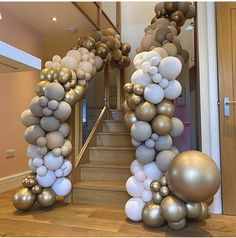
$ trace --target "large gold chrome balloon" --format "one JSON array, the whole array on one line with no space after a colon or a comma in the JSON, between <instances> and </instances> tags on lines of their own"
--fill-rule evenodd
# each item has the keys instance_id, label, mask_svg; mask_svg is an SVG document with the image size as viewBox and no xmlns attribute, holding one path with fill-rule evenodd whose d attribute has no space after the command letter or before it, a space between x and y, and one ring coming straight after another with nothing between
<instances>
[{"instance_id":1,"label":"large gold chrome balloon","mask_svg":"<svg viewBox=\"0 0 236 238\"><path fill-rule=\"evenodd\" d=\"M220 185L220 175L219 170L217 166L213 160L207 155L201 152L192 150L183 152L177 155L170 165L167 171L167 175L169 187L174 194L182 200L189 202L201 202L206 200L213 196L218 190Z\"/></svg>"},{"instance_id":2,"label":"large gold chrome balloon","mask_svg":"<svg viewBox=\"0 0 236 238\"><path fill-rule=\"evenodd\" d=\"M186 217L190 219L194 219L200 216L201 212L201 203L193 203L187 202L186 205L187 213Z\"/></svg>"},{"instance_id":3,"label":"large gold chrome balloon","mask_svg":"<svg viewBox=\"0 0 236 238\"><path fill-rule=\"evenodd\" d=\"M79 100L79 95L74 91L76 90L72 89L68 92L67 91L63 100L70 104L70 106L72 106L76 104Z\"/></svg>"},{"instance_id":4,"label":"large gold chrome balloon","mask_svg":"<svg viewBox=\"0 0 236 238\"><path fill-rule=\"evenodd\" d=\"M31 189L27 188L22 188L14 194L13 199L13 203L16 209L20 210L22 211L27 210L33 207L36 201L36 195L32 193Z\"/></svg>"},{"instance_id":5,"label":"large gold chrome balloon","mask_svg":"<svg viewBox=\"0 0 236 238\"><path fill-rule=\"evenodd\" d=\"M214 199L213 195L211 198L210 198L205 201L204 202L209 206L213 203Z\"/></svg>"},{"instance_id":6,"label":"large gold chrome balloon","mask_svg":"<svg viewBox=\"0 0 236 238\"><path fill-rule=\"evenodd\" d=\"M176 197L172 195L171 195L164 198L161 203L161 214L164 218L166 220L169 222L177 222L185 218L186 214L186 208L185 204L181 200Z\"/></svg>"},{"instance_id":7,"label":"large gold chrome balloon","mask_svg":"<svg viewBox=\"0 0 236 238\"><path fill-rule=\"evenodd\" d=\"M160 206L151 201L152 202L146 203L142 211L142 219L145 224L150 227L160 227L164 224L165 220L164 219L161 215L160 208Z\"/></svg>"},{"instance_id":8,"label":"large gold chrome balloon","mask_svg":"<svg viewBox=\"0 0 236 238\"><path fill-rule=\"evenodd\" d=\"M41 193L37 196L37 200L38 204L42 207L48 207L52 206L55 202L56 198L55 192L52 189L48 188L43 188Z\"/></svg>"},{"instance_id":9,"label":"large gold chrome balloon","mask_svg":"<svg viewBox=\"0 0 236 238\"><path fill-rule=\"evenodd\" d=\"M44 92L46 87L46 85L50 82L45 80L44 81L40 81L36 86L36 87L35 91L36 89L36 94L39 96L44 96Z\"/></svg>"},{"instance_id":10,"label":"large gold chrome balloon","mask_svg":"<svg viewBox=\"0 0 236 238\"><path fill-rule=\"evenodd\" d=\"M174 114L175 111L173 103L169 100L165 99L163 100L158 104L156 106L158 116L159 115L165 115L171 118Z\"/></svg>"},{"instance_id":11,"label":"large gold chrome balloon","mask_svg":"<svg viewBox=\"0 0 236 238\"><path fill-rule=\"evenodd\" d=\"M47 75L50 70L47 68L43 68L45 69L41 70L40 75L40 80L42 81L47 80Z\"/></svg>"},{"instance_id":12,"label":"large gold chrome balloon","mask_svg":"<svg viewBox=\"0 0 236 238\"><path fill-rule=\"evenodd\" d=\"M152 122L152 127L155 133L162 136L169 134L172 128L172 124L170 118L168 116L164 115L159 115L155 117Z\"/></svg>"},{"instance_id":13,"label":"large gold chrome balloon","mask_svg":"<svg viewBox=\"0 0 236 238\"><path fill-rule=\"evenodd\" d=\"M150 121L155 117L156 113L156 107L151 103L146 101L141 103L136 107L135 112L135 114L138 119L144 121Z\"/></svg>"},{"instance_id":14,"label":"large gold chrome balloon","mask_svg":"<svg viewBox=\"0 0 236 238\"><path fill-rule=\"evenodd\" d=\"M61 83L64 84L68 82L72 79L72 74L71 70L65 67L57 67L54 72L53 78L55 79L53 80L57 80Z\"/></svg>"},{"instance_id":15,"label":"large gold chrome balloon","mask_svg":"<svg viewBox=\"0 0 236 238\"><path fill-rule=\"evenodd\" d=\"M78 96L78 100L81 101L84 97L86 92L84 88L81 86L79 85L74 88L76 89L74 89Z\"/></svg>"},{"instance_id":16,"label":"large gold chrome balloon","mask_svg":"<svg viewBox=\"0 0 236 238\"><path fill-rule=\"evenodd\" d=\"M208 205L206 203L202 202L201 205L201 210L200 214L197 218L198 220L202 220L207 218L208 216Z\"/></svg>"},{"instance_id":17,"label":"large gold chrome balloon","mask_svg":"<svg viewBox=\"0 0 236 238\"><path fill-rule=\"evenodd\" d=\"M126 113L124 118L125 124L128 128L132 128L131 127L137 120L137 119L134 112L130 111L132 112L128 112Z\"/></svg>"},{"instance_id":18,"label":"large gold chrome balloon","mask_svg":"<svg viewBox=\"0 0 236 238\"><path fill-rule=\"evenodd\" d=\"M168 222L168 225L171 229L176 230L180 230L184 228L186 224L186 219L185 218L177 222Z\"/></svg>"}]
</instances>

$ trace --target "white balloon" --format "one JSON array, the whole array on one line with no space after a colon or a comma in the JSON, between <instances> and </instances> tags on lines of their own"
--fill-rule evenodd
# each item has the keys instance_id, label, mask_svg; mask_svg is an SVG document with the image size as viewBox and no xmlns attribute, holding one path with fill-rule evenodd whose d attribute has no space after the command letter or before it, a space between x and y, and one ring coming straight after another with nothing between
<instances>
[{"instance_id":1,"label":"white balloon","mask_svg":"<svg viewBox=\"0 0 236 238\"><path fill-rule=\"evenodd\" d=\"M58 55L54 55L52 59L53 62L56 63L60 63L61 59L62 58Z\"/></svg>"},{"instance_id":2,"label":"white balloon","mask_svg":"<svg viewBox=\"0 0 236 238\"><path fill-rule=\"evenodd\" d=\"M72 186L70 180L64 177L60 178L57 178L55 183L51 187L58 197L59 196L65 196L69 194L71 190Z\"/></svg>"},{"instance_id":3,"label":"white balloon","mask_svg":"<svg viewBox=\"0 0 236 238\"><path fill-rule=\"evenodd\" d=\"M155 141L158 140L159 136L155 133L154 132L151 136L151 139Z\"/></svg>"},{"instance_id":4,"label":"white balloon","mask_svg":"<svg viewBox=\"0 0 236 238\"><path fill-rule=\"evenodd\" d=\"M156 157L156 163L158 167L161 171L166 172L172 160L173 160L176 155L175 153L170 150L164 150L160 152L159 152Z\"/></svg>"},{"instance_id":5,"label":"white balloon","mask_svg":"<svg viewBox=\"0 0 236 238\"><path fill-rule=\"evenodd\" d=\"M144 181L146 177L143 171L141 169L139 172L135 173L135 177L138 182L143 182Z\"/></svg>"},{"instance_id":6,"label":"white balloon","mask_svg":"<svg viewBox=\"0 0 236 238\"><path fill-rule=\"evenodd\" d=\"M142 171L142 168L138 166L135 166L132 171L134 175L139 172Z\"/></svg>"},{"instance_id":7,"label":"white balloon","mask_svg":"<svg viewBox=\"0 0 236 238\"><path fill-rule=\"evenodd\" d=\"M151 139L147 139L145 142L145 146L150 149L154 148L155 146L155 141L150 138Z\"/></svg>"},{"instance_id":8,"label":"white balloon","mask_svg":"<svg viewBox=\"0 0 236 238\"><path fill-rule=\"evenodd\" d=\"M151 190L150 185L153 180L149 178L146 178L143 183L144 183L144 188L147 190Z\"/></svg>"},{"instance_id":9,"label":"white balloon","mask_svg":"<svg viewBox=\"0 0 236 238\"><path fill-rule=\"evenodd\" d=\"M43 176L41 176L37 175L36 178L38 184L43 187L49 187L56 181L56 177L54 172L50 170L48 170L46 174Z\"/></svg>"},{"instance_id":10,"label":"white balloon","mask_svg":"<svg viewBox=\"0 0 236 238\"><path fill-rule=\"evenodd\" d=\"M149 70L149 73L152 75L154 75L158 73L158 68L154 66L151 66Z\"/></svg>"},{"instance_id":11,"label":"white balloon","mask_svg":"<svg viewBox=\"0 0 236 238\"><path fill-rule=\"evenodd\" d=\"M141 142L136 140L132 138L131 137L131 142L133 146L137 147L141 145Z\"/></svg>"},{"instance_id":12,"label":"white balloon","mask_svg":"<svg viewBox=\"0 0 236 238\"><path fill-rule=\"evenodd\" d=\"M131 137L136 140L139 141L144 141L148 139L151 135L152 134L152 130L151 126L148 122L142 121L138 121L134 123L131 128Z\"/></svg>"},{"instance_id":13,"label":"white balloon","mask_svg":"<svg viewBox=\"0 0 236 238\"><path fill-rule=\"evenodd\" d=\"M42 158L36 158L32 159L32 161L33 165L37 168L43 165L44 162Z\"/></svg>"},{"instance_id":14,"label":"white balloon","mask_svg":"<svg viewBox=\"0 0 236 238\"><path fill-rule=\"evenodd\" d=\"M141 69L141 64L144 62L142 61L143 55L147 52L142 52L138 54L134 57L133 62L135 68L137 69Z\"/></svg>"},{"instance_id":15,"label":"white balloon","mask_svg":"<svg viewBox=\"0 0 236 238\"><path fill-rule=\"evenodd\" d=\"M140 167L141 171L143 167L143 164L141 163L136 159L134 160L133 160L130 166L130 170L131 174L135 175L134 174L133 169L136 167Z\"/></svg>"},{"instance_id":16,"label":"white balloon","mask_svg":"<svg viewBox=\"0 0 236 238\"><path fill-rule=\"evenodd\" d=\"M143 70L143 72L148 73L150 70L151 66L150 62L146 61L144 62L143 62L141 66Z\"/></svg>"},{"instance_id":17,"label":"white balloon","mask_svg":"<svg viewBox=\"0 0 236 238\"><path fill-rule=\"evenodd\" d=\"M149 74L142 71L144 70L141 69L139 69L135 71L132 75L131 79L131 83L135 84L139 84L145 87L146 86L152 83L152 82L151 78Z\"/></svg>"},{"instance_id":18,"label":"white balloon","mask_svg":"<svg viewBox=\"0 0 236 238\"><path fill-rule=\"evenodd\" d=\"M33 172L36 173L37 168L33 165L32 159L29 159L28 164L29 169Z\"/></svg>"},{"instance_id":19,"label":"white balloon","mask_svg":"<svg viewBox=\"0 0 236 238\"><path fill-rule=\"evenodd\" d=\"M161 73L163 77L169 80L174 80L180 73L182 69L182 64L180 60L177 57L169 56L161 60L160 64L159 65L159 69L160 75Z\"/></svg>"},{"instance_id":20,"label":"white balloon","mask_svg":"<svg viewBox=\"0 0 236 238\"><path fill-rule=\"evenodd\" d=\"M71 173L72 169L72 165L70 161L66 159L65 159L62 167L64 167L63 170L63 176L67 176Z\"/></svg>"},{"instance_id":21,"label":"white balloon","mask_svg":"<svg viewBox=\"0 0 236 238\"><path fill-rule=\"evenodd\" d=\"M162 101L164 97L164 92L163 90L159 85L155 84L152 83L145 87L144 92L144 96L145 100L146 100L154 104L156 104Z\"/></svg>"},{"instance_id":22,"label":"white balloon","mask_svg":"<svg viewBox=\"0 0 236 238\"><path fill-rule=\"evenodd\" d=\"M63 175L63 170L61 169L59 169L55 171L56 178L57 177L62 177Z\"/></svg>"},{"instance_id":23,"label":"white balloon","mask_svg":"<svg viewBox=\"0 0 236 238\"><path fill-rule=\"evenodd\" d=\"M144 165L143 170L146 176L147 177L153 180L156 180L160 178L162 174L161 170L158 168L155 162L154 162Z\"/></svg>"},{"instance_id":24,"label":"white balloon","mask_svg":"<svg viewBox=\"0 0 236 238\"><path fill-rule=\"evenodd\" d=\"M29 144L27 150L27 156L32 159L35 158L39 158L43 157L38 153L38 146L36 145Z\"/></svg>"},{"instance_id":25,"label":"white balloon","mask_svg":"<svg viewBox=\"0 0 236 238\"><path fill-rule=\"evenodd\" d=\"M53 62L51 61L47 61L45 64L45 68L52 69L53 65Z\"/></svg>"},{"instance_id":26,"label":"white balloon","mask_svg":"<svg viewBox=\"0 0 236 238\"><path fill-rule=\"evenodd\" d=\"M126 189L129 195L133 197L141 197L142 194L145 189L144 190L144 186L143 183L139 182L135 179L135 176L133 176L129 178L126 183Z\"/></svg>"},{"instance_id":27,"label":"white balloon","mask_svg":"<svg viewBox=\"0 0 236 238\"><path fill-rule=\"evenodd\" d=\"M146 164L151 162L155 159L156 155L156 153L155 149L150 149L145 146L146 145L143 145L139 146L136 150L136 154L135 152L136 157L140 163L141 162L142 164Z\"/></svg>"},{"instance_id":28,"label":"white balloon","mask_svg":"<svg viewBox=\"0 0 236 238\"><path fill-rule=\"evenodd\" d=\"M62 165L64 161L63 157L61 156L54 156L52 152L53 151L51 151L47 153L44 158L44 164L47 168L51 170L55 170L59 169Z\"/></svg>"},{"instance_id":29,"label":"white balloon","mask_svg":"<svg viewBox=\"0 0 236 238\"><path fill-rule=\"evenodd\" d=\"M73 57L69 56L64 56L66 57L62 58L61 63L61 65L66 67L72 70L75 70L78 66L77 60Z\"/></svg>"},{"instance_id":30,"label":"white balloon","mask_svg":"<svg viewBox=\"0 0 236 238\"><path fill-rule=\"evenodd\" d=\"M37 175L41 176L45 176L47 172L47 168L45 166L41 166L37 168Z\"/></svg>"},{"instance_id":31,"label":"white balloon","mask_svg":"<svg viewBox=\"0 0 236 238\"><path fill-rule=\"evenodd\" d=\"M176 154L176 155L180 153L178 149L174 146L173 146L169 149Z\"/></svg>"},{"instance_id":32,"label":"white balloon","mask_svg":"<svg viewBox=\"0 0 236 238\"><path fill-rule=\"evenodd\" d=\"M181 120L175 117L173 117L172 119L171 117L172 129L170 133L171 136L174 137L180 136L183 132L184 130L184 126Z\"/></svg>"},{"instance_id":33,"label":"white balloon","mask_svg":"<svg viewBox=\"0 0 236 238\"><path fill-rule=\"evenodd\" d=\"M152 61L154 57L158 58L159 60L159 62L155 65L159 64L160 60L161 60L161 58L160 54L155 51L148 51L147 53L146 51L142 58L143 63L145 61Z\"/></svg>"},{"instance_id":34,"label":"white balloon","mask_svg":"<svg viewBox=\"0 0 236 238\"><path fill-rule=\"evenodd\" d=\"M169 81L167 79L163 78L162 79L160 83L159 82L159 86L160 86L164 89L165 88L169 85Z\"/></svg>"},{"instance_id":35,"label":"white balloon","mask_svg":"<svg viewBox=\"0 0 236 238\"><path fill-rule=\"evenodd\" d=\"M149 190L145 190L142 194L142 198L144 202L150 202L152 199L152 192Z\"/></svg>"},{"instance_id":36,"label":"white balloon","mask_svg":"<svg viewBox=\"0 0 236 238\"><path fill-rule=\"evenodd\" d=\"M158 140L156 142L155 149L159 151L165 150L169 150L171 147L173 143L173 142L172 138L168 135L164 136L159 136Z\"/></svg>"},{"instance_id":37,"label":"white balloon","mask_svg":"<svg viewBox=\"0 0 236 238\"><path fill-rule=\"evenodd\" d=\"M161 56L159 55L160 56L155 56L151 58L150 62L152 66L158 66L161 60Z\"/></svg>"},{"instance_id":38,"label":"white balloon","mask_svg":"<svg viewBox=\"0 0 236 238\"><path fill-rule=\"evenodd\" d=\"M160 83L162 79L162 75L158 73L157 73L153 75L152 76L152 81L155 83Z\"/></svg>"},{"instance_id":39,"label":"white balloon","mask_svg":"<svg viewBox=\"0 0 236 238\"><path fill-rule=\"evenodd\" d=\"M75 50L69 50L66 55L69 56L73 57L77 62L80 62L81 60L81 55L79 51Z\"/></svg>"},{"instance_id":40,"label":"white balloon","mask_svg":"<svg viewBox=\"0 0 236 238\"><path fill-rule=\"evenodd\" d=\"M170 99L168 100L173 100L177 98L181 94L182 88L181 84L176 80L171 80L173 81L169 81L169 85L164 89L164 94L165 98Z\"/></svg>"},{"instance_id":41,"label":"white balloon","mask_svg":"<svg viewBox=\"0 0 236 238\"><path fill-rule=\"evenodd\" d=\"M55 69L60 66L62 65L59 63L53 63L52 68Z\"/></svg>"},{"instance_id":42,"label":"white balloon","mask_svg":"<svg viewBox=\"0 0 236 238\"><path fill-rule=\"evenodd\" d=\"M126 215L130 220L135 221L141 221L142 219L142 211L145 204L141 198L132 198L128 200L125 206L125 211Z\"/></svg>"}]
</instances>

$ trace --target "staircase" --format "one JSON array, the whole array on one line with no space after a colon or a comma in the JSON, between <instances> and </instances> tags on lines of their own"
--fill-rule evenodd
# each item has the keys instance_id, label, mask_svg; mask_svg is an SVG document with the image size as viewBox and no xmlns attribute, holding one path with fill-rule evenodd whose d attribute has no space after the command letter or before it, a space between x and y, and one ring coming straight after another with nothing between
<instances>
[{"instance_id":1,"label":"staircase","mask_svg":"<svg viewBox=\"0 0 236 238\"><path fill-rule=\"evenodd\" d=\"M90 147L89 146L88 161L79 165L79 171L80 177L77 182L73 186L73 203L99 204L120 205L124 205L129 198L129 196L126 191L125 186L126 181L131 174L129 168L130 164L135 156L135 151L131 144L130 134L124 124L122 112L118 110L110 110L110 119L103 122L103 131L96 134L96 144Z\"/></svg>"}]
</instances>

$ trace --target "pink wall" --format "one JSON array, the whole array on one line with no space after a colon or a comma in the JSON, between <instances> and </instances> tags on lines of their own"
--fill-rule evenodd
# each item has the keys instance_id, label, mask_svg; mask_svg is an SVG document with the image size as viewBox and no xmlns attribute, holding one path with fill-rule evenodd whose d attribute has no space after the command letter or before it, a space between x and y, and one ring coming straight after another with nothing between
<instances>
[{"instance_id":1,"label":"pink wall","mask_svg":"<svg viewBox=\"0 0 236 238\"><path fill-rule=\"evenodd\" d=\"M24 139L24 127L21 123L20 118L21 113L27 108L32 97L35 96L35 86L39 78L39 71L27 71L29 72L11 73L0 73L0 178L29 170L27 165L28 159L26 156L27 145ZM40 58L42 54L42 35L36 30L2 8L0 8L2 16L2 20L0 20L0 40L12 45L24 51ZM5 153L7 149L15 149L16 154L15 158L7 159L5 157Z\"/></svg>"}]
</instances>

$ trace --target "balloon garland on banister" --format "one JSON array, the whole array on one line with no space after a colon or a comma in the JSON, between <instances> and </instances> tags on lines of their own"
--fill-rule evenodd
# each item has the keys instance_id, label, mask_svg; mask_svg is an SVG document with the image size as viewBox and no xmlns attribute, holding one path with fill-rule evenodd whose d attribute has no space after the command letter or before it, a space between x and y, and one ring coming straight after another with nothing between
<instances>
[{"instance_id":1,"label":"balloon garland on banister","mask_svg":"<svg viewBox=\"0 0 236 238\"><path fill-rule=\"evenodd\" d=\"M173 143L172 137L176 137L182 134L184 127L182 121L174 116L175 109L173 102L181 93L181 84L176 80L182 69L182 65L188 62L189 55L187 51L183 49L177 36L180 32L180 27L185 23L185 19L190 19L194 17L195 11L194 5L190 2L158 2L155 7L156 16L152 19L151 24L145 28L145 35L141 42L141 47L136 50L137 54L133 61L136 70L131 77L131 83L125 84L124 89L127 95L123 108L126 113L124 119L126 124L131 130L132 143L136 148L136 158L132 163L130 167L132 175L127 181L126 190L132 198L128 200L125 206L125 211L128 218L134 221L143 221L148 227L160 227L167 223L170 228L177 230L184 228L186 224L186 219L202 220L208 217L208 207L213 201L213 197L220 187L220 175L218 167L211 158L202 152L190 150L180 153Z\"/></svg>"},{"instance_id":2,"label":"balloon garland on banister","mask_svg":"<svg viewBox=\"0 0 236 238\"><path fill-rule=\"evenodd\" d=\"M72 144L67 138L70 132L70 128L67 122L71 114L72 108L76 103L84 98L88 84L97 71L102 71L106 60L110 60L113 66L121 68L127 67L130 63L128 55L131 49L129 43L122 43L118 34L112 28L93 32L93 36L81 37L78 41L77 46L67 52L66 56L62 58L57 55L53 56L52 61L45 62L45 67L40 74L40 81L36 87L36 95L31 101L28 109L21 114L21 121L27 127L24 134L25 139L29 145L27 151L27 155L30 159L28 164L31 171L22 182L23 188L16 192L13 198L13 204L19 210L29 210L37 202L40 207L48 207L53 205L57 196L65 196L69 194L72 186L70 180L66 177L71 173L72 167L72 163L65 158L72 152Z\"/></svg>"}]
</instances>

